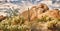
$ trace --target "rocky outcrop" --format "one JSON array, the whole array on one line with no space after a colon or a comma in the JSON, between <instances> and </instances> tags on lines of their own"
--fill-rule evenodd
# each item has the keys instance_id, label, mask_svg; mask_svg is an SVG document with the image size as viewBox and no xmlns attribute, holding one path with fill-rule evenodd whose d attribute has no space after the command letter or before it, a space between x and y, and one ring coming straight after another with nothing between
<instances>
[{"instance_id":1,"label":"rocky outcrop","mask_svg":"<svg viewBox=\"0 0 60 31\"><path fill-rule=\"evenodd\" d=\"M55 9L56 10L50 10L42 14L38 15L38 18L45 17L43 16L48 16L54 18L60 18L60 11Z\"/></svg>"},{"instance_id":2,"label":"rocky outcrop","mask_svg":"<svg viewBox=\"0 0 60 31\"><path fill-rule=\"evenodd\" d=\"M27 21L28 17L28 11L30 15L30 20L34 20L33 19L38 17L38 15L39 15L46 12L48 10L49 10L48 6L44 4L39 4L39 5L31 7L32 8L28 10L30 11L27 10L25 11L21 14Z\"/></svg>"},{"instance_id":3,"label":"rocky outcrop","mask_svg":"<svg viewBox=\"0 0 60 31\"><path fill-rule=\"evenodd\" d=\"M40 4L36 6L33 6L30 10L29 8L29 12L28 10L23 12L21 15L27 20L28 20L28 11L30 15L30 20L35 20L37 17L39 19L45 16L47 16L55 18L60 18L60 11L57 9L49 10L48 6L44 4Z\"/></svg>"}]
</instances>

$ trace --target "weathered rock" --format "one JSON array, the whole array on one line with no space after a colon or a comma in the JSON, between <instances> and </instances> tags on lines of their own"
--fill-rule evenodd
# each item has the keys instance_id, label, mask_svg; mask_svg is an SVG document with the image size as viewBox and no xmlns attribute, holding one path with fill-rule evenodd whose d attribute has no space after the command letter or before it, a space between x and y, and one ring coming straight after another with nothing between
<instances>
[{"instance_id":1,"label":"weathered rock","mask_svg":"<svg viewBox=\"0 0 60 31\"><path fill-rule=\"evenodd\" d=\"M30 20L35 20L37 17L39 19L45 16L47 16L55 18L60 18L60 11L57 9L49 10L47 6L45 4L41 4L38 6L34 6L30 9L29 10L30 14L29 12L30 16ZM27 21L28 17L28 11L24 11L22 14L25 18Z\"/></svg>"},{"instance_id":2,"label":"weathered rock","mask_svg":"<svg viewBox=\"0 0 60 31\"><path fill-rule=\"evenodd\" d=\"M30 10L29 8L30 20L32 20L38 17L38 15L39 15L46 12L48 10L49 10L48 6L44 4L39 4L41 5L33 6ZM27 21L28 17L28 11L25 11L21 14Z\"/></svg>"},{"instance_id":3,"label":"weathered rock","mask_svg":"<svg viewBox=\"0 0 60 31\"><path fill-rule=\"evenodd\" d=\"M49 10L48 6L45 4L42 3L38 5L39 8L43 8L45 10Z\"/></svg>"},{"instance_id":4,"label":"weathered rock","mask_svg":"<svg viewBox=\"0 0 60 31\"><path fill-rule=\"evenodd\" d=\"M60 18L60 11L58 10L50 10L44 13L39 15L38 18L43 18L41 17L47 16L55 18Z\"/></svg>"}]
</instances>

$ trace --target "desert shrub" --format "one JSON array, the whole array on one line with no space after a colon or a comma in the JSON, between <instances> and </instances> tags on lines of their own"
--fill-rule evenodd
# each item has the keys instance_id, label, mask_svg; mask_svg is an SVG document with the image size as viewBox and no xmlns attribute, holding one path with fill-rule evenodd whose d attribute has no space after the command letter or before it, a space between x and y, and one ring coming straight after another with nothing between
<instances>
[{"instance_id":1,"label":"desert shrub","mask_svg":"<svg viewBox=\"0 0 60 31\"><path fill-rule=\"evenodd\" d=\"M56 20L53 20L47 23L48 26L47 26L49 30L56 31L54 30L59 30L60 28L58 21L59 23L60 21Z\"/></svg>"},{"instance_id":2,"label":"desert shrub","mask_svg":"<svg viewBox=\"0 0 60 31\"><path fill-rule=\"evenodd\" d=\"M60 21L58 21L58 23L56 25L58 31L60 31Z\"/></svg>"},{"instance_id":3,"label":"desert shrub","mask_svg":"<svg viewBox=\"0 0 60 31\"><path fill-rule=\"evenodd\" d=\"M51 29L56 27L57 22L55 21L50 21L48 24L48 28L52 28Z\"/></svg>"},{"instance_id":4,"label":"desert shrub","mask_svg":"<svg viewBox=\"0 0 60 31\"><path fill-rule=\"evenodd\" d=\"M0 30L7 31L25 31L30 29L29 26L31 24L26 25L28 24L24 25L25 19L24 21L24 17L15 16L13 17L7 18L1 22L0 23Z\"/></svg>"},{"instance_id":5,"label":"desert shrub","mask_svg":"<svg viewBox=\"0 0 60 31\"><path fill-rule=\"evenodd\" d=\"M44 24L47 23L47 28L51 30L58 30L59 31L60 30L60 23L59 22L60 20L55 18L51 18L51 17L46 16L41 18L41 19L37 19L37 21L31 21L31 22L28 21L26 22L26 20L24 19L23 15L21 18L20 16L13 16L13 17L9 17L9 18L7 18L1 22L0 22L0 30L3 30L3 31L40 31L45 29L41 29L44 28ZM45 22L45 23L41 23L41 22ZM39 21L37 22L37 21Z\"/></svg>"},{"instance_id":6,"label":"desert shrub","mask_svg":"<svg viewBox=\"0 0 60 31\"><path fill-rule=\"evenodd\" d=\"M7 31L24 31L29 30L29 27L25 25L22 26L18 25L12 25L8 26L10 25L4 25L6 26L1 25L0 28L0 30Z\"/></svg>"},{"instance_id":7,"label":"desert shrub","mask_svg":"<svg viewBox=\"0 0 60 31\"><path fill-rule=\"evenodd\" d=\"M55 19L47 16L42 17L41 19L37 19L38 22L45 22L54 20Z\"/></svg>"}]
</instances>

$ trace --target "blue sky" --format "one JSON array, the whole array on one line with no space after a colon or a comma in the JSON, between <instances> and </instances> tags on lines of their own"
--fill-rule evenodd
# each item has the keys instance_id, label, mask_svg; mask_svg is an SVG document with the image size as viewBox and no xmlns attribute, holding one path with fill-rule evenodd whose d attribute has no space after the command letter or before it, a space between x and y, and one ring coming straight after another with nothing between
<instances>
[{"instance_id":1,"label":"blue sky","mask_svg":"<svg viewBox=\"0 0 60 31\"><path fill-rule=\"evenodd\" d=\"M35 4L36 5L36 4L39 4L40 2L44 0L12 0L12 2L13 4L20 5L22 4L22 5L25 4L25 5L28 5L28 3L31 3L29 4L30 5L30 4L33 4L34 5ZM51 0L52 1L52 5L51 5L52 7L57 7L57 4L59 5L60 4L60 0ZM57 3L56 6L54 6L55 3ZM50 2L49 2L50 3ZM60 6L59 7L60 7Z\"/></svg>"},{"instance_id":2,"label":"blue sky","mask_svg":"<svg viewBox=\"0 0 60 31\"><path fill-rule=\"evenodd\" d=\"M29 2L33 4L36 4L40 2L41 1L43 0L11 0L15 2L12 3L18 3L16 4L21 3L23 2L21 1Z\"/></svg>"}]
</instances>

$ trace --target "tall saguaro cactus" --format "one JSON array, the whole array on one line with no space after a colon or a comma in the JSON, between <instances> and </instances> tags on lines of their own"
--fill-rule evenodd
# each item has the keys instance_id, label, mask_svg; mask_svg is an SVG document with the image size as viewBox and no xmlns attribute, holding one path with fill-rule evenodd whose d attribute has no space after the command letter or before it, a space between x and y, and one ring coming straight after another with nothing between
<instances>
[{"instance_id":1,"label":"tall saguaro cactus","mask_svg":"<svg viewBox=\"0 0 60 31\"><path fill-rule=\"evenodd\" d=\"M28 21L30 21L30 12L28 7Z\"/></svg>"}]
</instances>

